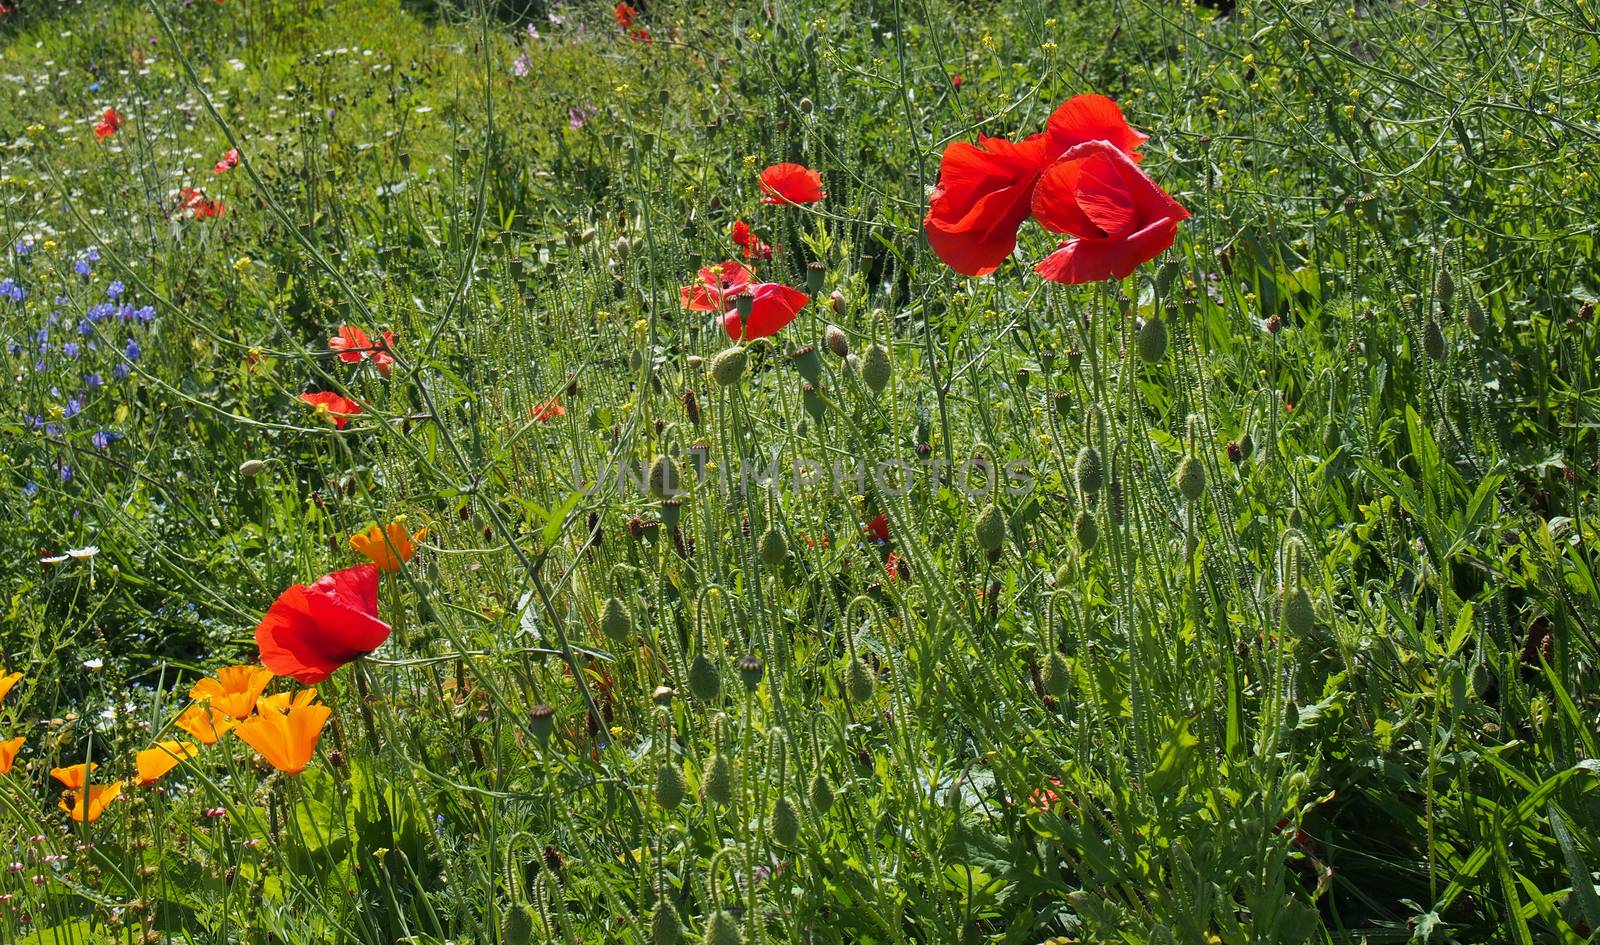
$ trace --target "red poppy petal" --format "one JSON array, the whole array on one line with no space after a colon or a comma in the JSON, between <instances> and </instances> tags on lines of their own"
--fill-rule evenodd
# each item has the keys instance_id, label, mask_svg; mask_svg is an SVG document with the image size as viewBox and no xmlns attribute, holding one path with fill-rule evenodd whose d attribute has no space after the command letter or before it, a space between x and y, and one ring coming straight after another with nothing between
<instances>
[{"instance_id":1,"label":"red poppy petal","mask_svg":"<svg viewBox=\"0 0 1600 945\"><path fill-rule=\"evenodd\" d=\"M985 275L997 269L1015 247L1016 232L1032 211L1032 193L1043 166L1044 136L1038 134L1020 143L982 137L978 145L956 142L948 147L941 161L940 181L933 194L924 224L931 248L950 266L966 275Z\"/></svg>"},{"instance_id":2,"label":"red poppy petal","mask_svg":"<svg viewBox=\"0 0 1600 945\"><path fill-rule=\"evenodd\" d=\"M332 595L340 604L368 615L376 616L379 581L379 570L374 564L364 564L331 573L320 578L309 587L311 591Z\"/></svg>"},{"instance_id":3,"label":"red poppy petal","mask_svg":"<svg viewBox=\"0 0 1600 945\"><path fill-rule=\"evenodd\" d=\"M1135 162L1142 158L1134 152L1149 138L1128 125L1120 109L1112 99L1097 94L1076 95L1057 108L1047 122L1048 151L1051 156L1059 156L1072 147L1088 141L1104 140L1125 153L1132 155Z\"/></svg>"}]
</instances>

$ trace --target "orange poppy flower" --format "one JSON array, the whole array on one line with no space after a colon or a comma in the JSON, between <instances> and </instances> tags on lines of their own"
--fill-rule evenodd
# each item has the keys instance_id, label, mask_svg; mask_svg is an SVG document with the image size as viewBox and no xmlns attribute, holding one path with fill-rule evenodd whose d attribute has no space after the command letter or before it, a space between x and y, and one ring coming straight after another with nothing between
<instances>
[{"instance_id":1,"label":"orange poppy flower","mask_svg":"<svg viewBox=\"0 0 1600 945\"><path fill-rule=\"evenodd\" d=\"M219 669L214 677L206 677L196 682L190 691L190 698L197 702L204 703L236 720L243 720L249 716L273 676L270 670L258 665L237 665Z\"/></svg>"},{"instance_id":2,"label":"orange poppy flower","mask_svg":"<svg viewBox=\"0 0 1600 945\"><path fill-rule=\"evenodd\" d=\"M18 681L22 679L22 672L14 672L7 674L0 671L0 701L3 701L5 697Z\"/></svg>"},{"instance_id":3,"label":"orange poppy flower","mask_svg":"<svg viewBox=\"0 0 1600 945\"><path fill-rule=\"evenodd\" d=\"M253 748L276 769L290 775L299 775L312 758L322 730L332 712L330 708L322 704L290 705L286 712L270 711L253 717L240 725L237 731L238 737Z\"/></svg>"},{"instance_id":4,"label":"orange poppy flower","mask_svg":"<svg viewBox=\"0 0 1600 945\"><path fill-rule=\"evenodd\" d=\"M238 724L226 714L218 709L197 705L192 705L180 713L174 724L205 745L213 745Z\"/></svg>"},{"instance_id":5,"label":"orange poppy flower","mask_svg":"<svg viewBox=\"0 0 1600 945\"><path fill-rule=\"evenodd\" d=\"M369 559L381 570L392 573L398 572L402 562L411 560L415 551L415 542L423 540L427 534L427 529L421 529L413 535L408 533L401 517L385 526L372 525L365 530L352 535L349 540L351 548Z\"/></svg>"},{"instance_id":6,"label":"orange poppy flower","mask_svg":"<svg viewBox=\"0 0 1600 945\"><path fill-rule=\"evenodd\" d=\"M192 757L198 753L198 747L191 743L176 741L163 741L152 747L136 753L137 785L146 787L154 785L182 761Z\"/></svg>"},{"instance_id":7,"label":"orange poppy flower","mask_svg":"<svg viewBox=\"0 0 1600 945\"><path fill-rule=\"evenodd\" d=\"M561 405L556 397L552 397L535 405L530 410L531 419L541 422L548 422L566 415L567 411L565 407Z\"/></svg>"},{"instance_id":8,"label":"orange poppy flower","mask_svg":"<svg viewBox=\"0 0 1600 945\"><path fill-rule=\"evenodd\" d=\"M24 736L19 736L0 742L0 775L8 775L25 741Z\"/></svg>"},{"instance_id":9,"label":"orange poppy flower","mask_svg":"<svg viewBox=\"0 0 1600 945\"><path fill-rule=\"evenodd\" d=\"M318 415L332 422L337 429L343 429L347 426L349 418L360 414L364 411L359 403L332 392L301 393L298 398L315 408Z\"/></svg>"},{"instance_id":10,"label":"orange poppy flower","mask_svg":"<svg viewBox=\"0 0 1600 945\"><path fill-rule=\"evenodd\" d=\"M259 713L271 710L281 713L286 713L292 708L302 708L314 704L317 697L317 690L313 688L306 688L294 693L283 692L265 696L257 703Z\"/></svg>"},{"instance_id":11,"label":"orange poppy flower","mask_svg":"<svg viewBox=\"0 0 1600 945\"><path fill-rule=\"evenodd\" d=\"M125 782L118 781L103 785L91 785L84 791L71 790L64 791L57 805L77 822L93 822L101 816L110 803L120 795Z\"/></svg>"},{"instance_id":12,"label":"orange poppy flower","mask_svg":"<svg viewBox=\"0 0 1600 945\"><path fill-rule=\"evenodd\" d=\"M820 173L797 163L779 163L768 167L760 173L759 184L763 203L776 205L816 203L827 196L822 189Z\"/></svg>"}]
</instances>

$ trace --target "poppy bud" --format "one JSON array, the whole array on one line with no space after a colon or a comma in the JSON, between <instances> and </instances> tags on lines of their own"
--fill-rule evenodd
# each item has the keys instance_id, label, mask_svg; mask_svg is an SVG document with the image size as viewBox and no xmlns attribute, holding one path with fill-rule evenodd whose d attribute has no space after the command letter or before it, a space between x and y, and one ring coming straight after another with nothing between
<instances>
[{"instance_id":1,"label":"poppy bud","mask_svg":"<svg viewBox=\"0 0 1600 945\"><path fill-rule=\"evenodd\" d=\"M1473 334L1481 337L1487 333L1489 326L1488 318L1485 311L1475 296L1468 294L1466 308L1466 323Z\"/></svg>"},{"instance_id":2,"label":"poppy bud","mask_svg":"<svg viewBox=\"0 0 1600 945\"><path fill-rule=\"evenodd\" d=\"M773 838L780 846L793 847L799 838L800 826L798 814L793 802L788 796L781 796L774 804L771 817Z\"/></svg>"},{"instance_id":3,"label":"poppy bud","mask_svg":"<svg viewBox=\"0 0 1600 945\"><path fill-rule=\"evenodd\" d=\"M601 619L601 628L606 637L618 643L625 643L632 634L632 621L620 598L612 597L607 600L603 607Z\"/></svg>"},{"instance_id":4,"label":"poppy bud","mask_svg":"<svg viewBox=\"0 0 1600 945\"><path fill-rule=\"evenodd\" d=\"M847 301L845 296L840 291L836 290L829 295L829 304L832 311L836 314L841 314L847 306Z\"/></svg>"},{"instance_id":5,"label":"poppy bud","mask_svg":"<svg viewBox=\"0 0 1600 945\"><path fill-rule=\"evenodd\" d=\"M543 743L548 743L554 727L554 708L547 704L539 704L530 711L530 727L537 738Z\"/></svg>"},{"instance_id":6,"label":"poppy bud","mask_svg":"<svg viewBox=\"0 0 1600 945\"><path fill-rule=\"evenodd\" d=\"M1041 682L1046 693L1059 700L1065 697L1070 687L1070 670L1064 656L1058 651L1052 651L1047 658L1041 671Z\"/></svg>"},{"instance_id":7,"label":"poppy bud","mask_svg":"<svg viewBox=\"0 0 1600 945\"><path fill-rule=\"evenodd\" d=\"M711 702L720 695L721 687L720 672L703 652L695 657L689 668L687 676L689 689L695 698L703 702Z\"/></svg>"},{"instance_id":8,"label":"poppy bud","mask_svg":"<svg viewBox=\"0 0 1600 945\"><path fill-rule=\"evenodd\" d=\"M1142 324L1137 335L1137 347L1140 357L1148 363L1158 363L1164 358L1168 344L1168 334L1165 324L1159 316L1153 316Z\"/></svg>"},{"instance_id":9,"label":"poppy bud","mask_svg":"<svg viewBox=\"0 0 1600 945\"><path fill-rule=\"evenodd\" d=\"M998 507L990 503L978 515L975 524L975 536L979 545L984 551L992 553L1000 548L1003 543L1005 534L1005 520Z\"/></svg>"},{"instance_id":10,"label":"poppy bud","mask_svg":"<svg viewBox=\"0 0 1600 945\"><path fill-rule=\"evenodd\" d=\"M860 369L862 379L869 389L876 393L882 391L888 384L891 378L892 370L888 350L881 345L875 344L868 348L863 357Z\"/></svg>"},{"instance_id":11,"label":"poppy bud","mask_svg":"<svg viewBox=\"0 0 1600 945\"><path fill-rule=\"evenodd\" d=\"M1308 637L1314 629L1315 623L1314 606L1309 592L1303 587L1298 587L1286 594L1283 601L1282 624L1287 633L1297 638Z\"/></svg>"},{"instance_id":12,"label":"poppy bud","mask_svg":"<svg viewBox=\"0 0 1600 945\"><path fill-rule=\"evenodd\" d=\"M1097 543L1098 537L1098 527L1094 516L1086 510L1080 510L1074 521L1074 535L1080 547L1086 552L1092 550Z\"/></svg>"},{"instance_id":13,"label":"poppy bud","mask_svg":"<svg viewBox=\"0 0 1600 945\"><path fill-rule=\"evenodd\" d=\"M1104 471L1100 455L1092 445L1086 445L1078 452L1074 466L1074 474L1078 489L1083 496L1091 500L1097 496L1104 484Z\"/></svg>"},{"instance_id":14,"label":"poppy bud","mask_svg":"<svg viewBox=\"0 0 1600 945\"><path fill-rule=\"evenodd\" d=\"M811 780L808 792L811 808L824 816L830 811L835 801L835 795L832 785L824 774L820 772Z\"/></svg>"},{"instance_id":15,"label":"poppy bud","mask_svg":"<svg viewBox=\"0 0 1600 945\"><path fill-rule=\"evenodd\" d=\"M830 324L825 328L824 339L827 348L838 357L844 358L849 355L849 347L848 338L842 329L835 325Z\"/></svg>"},{"instance_id":16,"label":"poppy bud","mask_svg":"<svg viewBox=\"0 0 1600 945\"><path fill-rule=\"evenodd\" d=\"M676 911L665 897L658 899L652 912L651 925L651 937L652 945L678 945L682 938L682 926Z\"/></svg>"},{"instance_id":17,"label":"poppy bud","mask_svg":"<svg viewBox=\"0 0 1600 945\"><path fill-rule=\"evenodd\" d=\"M825 411L825 403L817 387L811 384L804 384L802 388L802 406L814 422L820 423Z\"/></svg>"},{"instance_id":18,"label":"poppy bud","mask_svg":"<svg viewBox=\"0 0 1600 945\"><path fill-rule=\"evenodd\" d=\"M1229 441L1225 447L1226 454L1230 462L1235 463L1243 462L1244 454L1241 444L1237 441Z\"/></svg>"},{"instance_id":19,"label":"poppy bud","mask_svg":"<svg viewBox=\"0 0 1600 945\"><path fill-rule=\"evenodd\" d=\"M736 664L742 684L748 692L754 692L760 683L764 672L764 662L758 657L752 654L741 658Z\"/></svg>"},{"instance_id":20,"label":"poppy bud","mask_svg":"<svg viewBox=\"0 0 1600 945\"><path fill-rule=\"evenodd\" d=\"M1429 318L1424 326L1423 335L1423 345L1424 351L1430 359L1437 361L1444 360L1446 353L1446 342L1440 324L1435 319Z\"/></svg>"},{"instance_id":21,"label":"poppy bud","mask_svg":"<svg viewBox=\"0 0 1600 945\"><path fill-rule=\"evenodd\" d=\"M1475 661L1469 672L1469 683L1474 696L1484 701L1488 699L1496 683L1494 675L1484 663Z\"/></svg>"},{"instance_id":22,"label":"poppy bud","mask_svg":"<svg viewBox=\"0 0 1600 945\"><path fill-rule=\"evenodd\" d=\"M1182 496L1189 502L1195 502L1203 495L1206 485L1206 474L1203 466L1192 453L1182 459L1174 478L1175 485Z\"/></svg>"},{"instance_id":23,"label":"poppy bud","mask_svg":"<svg viewBox=\"0 0 1600 945\"><path fill-rule=\"evenodd\" d=\"M777 567L785 561L788 551L786 540L781 531L776 528L769 528L761 537L759 544L759 554L762 562L769 567Z\"/></svg>"},{"instance_id":24,"label":"poppy bud","mask_svg":"<svg viewBox=\"0 0 1600 945\"><path fill-rule=\"evenodd\" d=\"M656 800L662 808L669 811L674 810L682 803L687 790L687 784L682 768L669 760L660 766L655 789Z\"/></svg>"},{"instance_id":25,"label":"poppy bud","mask_svg":"<svg viewBox=\"0 0 1600 945\"><path fill-rule=\"evenodd\" d=\"M702 417L698 398L694 390L686 388L683 394L682 399L687 417L696 427L700 426Z\"/></svg>"},{"instance_id":26,"label":"poppy bud","mask_svg":"<svg viewBox=\"0 0 1600 945\"><path fill-rule=\"evenodd\" d=\"M725 806L732 798L734 777L733 766L726 756L719 752L713 754L708 761L703 776L702 785L705 798L718 806Z\"/></svg>"},{"instance_id":27,"label":"poppy bud","mask_svg":"<svg viewBox=\"0 0 1600 945\"><path fill-rule=\"evenodd\" d=\"M861 704L870 702L874 696L875 680L872 671L861 657L857 656L851 660L847 667L846 684L846 691L851 703Z\"/></svg>"},{"instance_id":28,"label":"poppy bud","mask_svg":"<svg viewBox=\"0 0 1600 945\"><path fill-rule=\"evenodd\" d=\"M817 382L821 373L821 361L815 345L807 344L795 348L790 352L790 356L797 370L804 379L813 384Z\"/></svg>"},{"instance_id":29,"label":"poppy bud","mask_svg":"<svg viewBox=\"0 0 1600 945\"><path fill-rule=\"evenodd\" d=\"M663 455L657 458L649 471L648 482L650 493L659 498L665 498L681 491L681 475L677 465L671 457Z\"/></svg>"},{"instance_id":30,"label":"poppy bud","mask_svg":"<svg viewBox=\"0 0 1600 945\"><path fill-rule=\"evenodd\" d=\"M534 928L534 919L531 911L527 904L519 903L511 906L504 915L501 927L501 941L507 945L531 945Z\"/></svg>"},{"instance_id":31,"label":"poppy bud","mask_svg":"<svg viewBox=\"0 0 1600 945\"><path fill-rule=\"evenodd\" d=\"M744 945L744 938L732 914L725 910L720 910L711 916L707 923L703 939L703 945Z\"/></svg>"},{"instance_id":32,"label":"poppy bud","mask_svg":"<svg viewBox=\"0 0 1600 945\"><path fill-rule=\"evenodd\" d=\"M1254 454L1254 443L1253 438L1247 429L1242 435L1239 442L1240 448L1245 458Z\"/></svg>"},{"instance_id":33,"label":"poppy bud","mask_svg":"<svg viewBox=\"0 0 1600 945\"><path fill-rule=\"evenodd\" d=\"M797 104L802 113L808 115L812 114L814 107L812 100L808 97L802 97Z\"/></svg>"},{"instance_id":34,"label":"poppy bud","mask_svg":"<svg viewBox=\"0 0 1600 945\"><path fill-rule=\"evenodd\" d=\"M248 477L253 477L258 475L264 471L268 465L267 461L258 459L250 459L241 463L238 469L240 475Z\"/></svg>"},{"instance_id":35,"label":"poppy bud","mask_svg":"<svg viewBox=\"0 0 1600 945\"><path fill-rule=\"evenodd\" d=\"M808 293L814 296L820 292L826 275L826 265L818 260L807 264L806 281Z\"/></svg>"},{"instance_id":36,"label":"poppy bud","mask_svg":"<svg viewBox=\"0 0 1600 945\"><path fill-rule=\"evenodd\" d=\"M711 372L714 380L721 386L732 386L741 380L748 366L748 355L743 347L735 345L718 353L711 361Z\"/></svg>"},{"instance_id":37,"label":"poppy bud","mask_svg":"<svg viewBox=\"0 0 1600 945\"><path fill-rule=\"evenodd\" d=\"M1448 266L1441 265L1435 282L1435 295L1440 307L1441 314L1445 317L1449 316L1455 295L1456 285Z\"/></svg>"},{"instance_id":38,"label":"poppy bud","mask_svg":"<svg viewBox=\"0 0 1600 945\"><path fill-rule=\"evenodd\" d=\"M676 695L676 691L672 688L668 686L663 685L657 687L652 694L652 702L659 707L665 708L669 706Z\"/></svg>"}]
</instances>

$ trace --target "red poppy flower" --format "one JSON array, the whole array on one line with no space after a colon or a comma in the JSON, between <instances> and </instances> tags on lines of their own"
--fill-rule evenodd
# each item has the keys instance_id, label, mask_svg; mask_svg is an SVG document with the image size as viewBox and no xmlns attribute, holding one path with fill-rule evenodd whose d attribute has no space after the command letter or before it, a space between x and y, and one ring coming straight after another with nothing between
<instances>
[{"instance_id":1,"label":"red poppy flower","mask_svg":"<svg viewBox=\"0 0 1600 945\"><path fill-rule=\"evenodd\" d=\"M198 219L219 217L225 213L225 206L219 200L208 200L203 191L189 187L185 187L180 190L178 197L178 209L180 213L186 213Z\"/></svg>"},{"instance_id":2,"label":"red poppy flower","mask_svg":"<svg viewBox=\"0 0 1600 945\"><path fill-rule=\"evenodd\" d=\"M960 74L955 74L951 80L953 87L957 89L961 88L964 82L963 76Z\"/></svg>"},{"instance_id":3,"label":"red poppy flower","mask_svg":"<svg viewBox=\"0 0 1600 945\"><path fill-rule=\"evenodd\" d=\"M811 298L805 293L778 283L755 283L749 285L746 291L753 299L747 325L736 310L728 312L723 320L725 329L732 340L751 340L773 335L791 323Z\"/></svg>"},{"instance_id":4,"label":"red poppy flower","mask_svg":"<svg viewBox=\"0 0 1600 945\"><path fill-rule=\"evenodd\" d=\"M730 231L730 238L735 245L741 247L744 258L757 258L770 261L774 253L773 247L760 240L744 220L736 220Z\"/></svg>"},{"instance_id":5,"label":"red poppy flower","mask_svg":"<svg viewBox=\"0 0 1600 945\"><path fill-rule=\"evenodd\" d=\"M891 551L887 557L885 564L885 574L893 581L897 581L900 579L903 562L899 555L895 552Z\"/></svg>"},{"instance_id":6,"label":"red poppy flower","mask_svg":"<svg viewBox=\"0 0 1600 945\"><path fill-rule=\"evenodd\" d=\"M269 608L256 628L255 635L262 663L277 676L289 676L307 685L321 682L341 666L378 648L388 637L392 629L377 617L378 568L370 563L331 573L309 585L295 584L286 589Z\"/></svg>"},{"instance_id":7,"label":"red poppy flower","mask_svg":"<svg viewBox=\"0 0 1600 945\"><path fill-rule=\"evenodd\" d=\"M1015 248L1017 232L1033 211L1033 193L1045 169L1070 148L1089 141L1102 141L1131 154L1148 138L1128 126L1115 102L1101 95L1079 95L1062 104L1050 117L1046 131L1018 142L981 136L977 145L961 142L950 144L941 160L940 179L932 194L924 224L931 247L944 262L965 275L980 276L994 272Z\"/></svg>"},{"instance_id":8,"label":"red poppy flower","mask_svg":"<svg viewBox=\"0 0 1600 945\"><path fill-rule=\"evenodd\" d=\"M827 196L822 189L820 173L797 163L779 163L768 167L760 174L759 185L763 203L778 205L815 203Z\"/></svg>"},{"instance_id":9,"label":"red poppy flower","mask_svg":"<svg viewBox=\"0 0 1600 945\"><path fill-rule=\"evenodd\" d=\"M386 330L381 333L382 338L381 343L375 346L370 355L371 362L375 365L382 376L386 378L390 376L395 359L392 353L392 348L394 341L393 331Z\"/></svg>"},{"instance_id":10,"label":"red poppy flower","mask_svg":"<svg viewBox=\"0 0 1600 945\"><path fill-rule=\"evenodd\" d=\"M337 429L344 429L350 417L361 414L364 410L359 403L332 392L300 393L299 398L316 409L319 416L324 416L334 424Z\"/></svg>"},{"instance_id":11,"label":"red poppy flower","mask_svg":"<svg viewBox=\"0 0 1600 945\"><path fill-rule=\"evenodd\" d=\"M1072 284L1124 277L1172 246L1179 222L1191 214L1139 169L1128 155L1107 141L1095 140L1075 146L1041 176L1033 199L1034 216L1048 230L1075 236L1034 268L1046 280Z\"/></svg>"},{"instance_id":12,"label":"red poppy flower","mask_svg":"<svg viewBox=\"0 0 1600 945\"><path fill-rule=\"evenodd\" d=\"M346 325L338 329L337 334L328 341L328 349L337 352L340 361L349 364L357 364L367 357L372 346L370 336L358 326Z\"/></svg>"},{"instance_id":13,"label":"red poppy flower","mask_svg":"<svg viewBox=\"0 0 1600 945\"><path fill-rule=\"evenodd\" d=\"M94 127L94 132L98 140L102 141L106 138L116 133L123 126L125 119L112 108L106 108L101 119Z\"/></svg>"},{"instance_id":14,"label":"red poppy flower","mask_svg":"<svg viewBox=\"0 0 1600 945\"><path fill-rule=\"evenodd\" d=\"M548 422L566 415L567 411L565 407L561 405L555 396L534 405L530 410L530 415L533 420L540 422Z\"/></svg>"},{"instance_id":15,"label":"red poppy flower","mask_svg":"<svg viewBox=\"0 0 1600 945\"><path fill-rule=\"evenodd\" d=\"M738 261L727 261L717 265L701 268L698 272L699 283L680 288L680 304L686 309L693 311L726 312L735 296L742 294L750 284L753 272Z\"/></svg>"},{"instance_id":16,"label":"red poppy flower","mask_svg":"<svg viewBox=\"0 0 1600 945\"><path fill-rule=\"evenodd\" d=\"M635 28L628 31L629 37L636 42L646 45L653 45L653 39L651 34L647 29L641 28Z\"/></svg>"},{"instance_id":17,"label":"red poppy flower","mask_svg":"<svg viewBox=\"0 0 1600 945\"><path fill-rule=\"evenodd\" d=\"M889 538L889 526L886 514L879 514L865 526L866 532L872 535L874 539L880 542L887 542Z\"/></svg>"},{"instance_id":18,"label":"red poppy flower","mask_svg":"<svg viewBox=\"0 0 1600 945\"><path fill-rule=\"evenodd\" d=\"M218 162L213 166L213 174L220 175L237 166L239 162L239 154L237 149L230 148Z\"/></svg>"},{"instance_id":19,"label":"red poppy flower","mask_svg":"<svg viewBox=\"0 0 1600 945\"><path fill-rule=\"evenodd\" d=\"M627 30L633 27L638 15L637 9L625 2L619 2L615 7L613 13L615 21L621 29Z\"/></svg>"}]
</instances>

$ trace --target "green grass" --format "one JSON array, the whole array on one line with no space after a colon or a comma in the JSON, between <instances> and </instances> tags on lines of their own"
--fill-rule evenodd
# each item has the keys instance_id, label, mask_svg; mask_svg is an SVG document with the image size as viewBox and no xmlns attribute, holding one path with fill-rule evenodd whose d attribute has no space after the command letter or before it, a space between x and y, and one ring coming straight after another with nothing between
<instances>
[{"instance_id":1,"label":"green grass","mask_svg":"<svg viewBox=\"0 0 1600 945\"><path fill-rule=\"evenodd\" d=\"M0 21L0 265L27 300L0 299L0 665L25 676L0 706L0 736L28 739L0 790L0 942L513 942L526 903L538 942L648 942L658 900L697 938L724 909L747 942L815 943L1583 942L1600 926L1596 558L1596 146L1600 139L1600 12L1582 0L1456 5L1247 1L1231 14L1163 2L981 4L939 0L655 2L640 17L656 42L631 42L597 3L534 21L396 0L156 3L33 3ZM958 277L929 251L920 226L947 142L1037 132L1055 105L1083 91L1111 95L1149 140L1143 168L1192 212L1172 251L1117 285L1050 286L1029 271L1056 243L1030 223L1016 262L981 280ZM283 588L356 563L349 534L400 515L430 534L403 573L382 579L387 644L317 687L334 716L304 774L280 775L232 736L83 825L60 813L50 769L94 759L106 778L132 777L134 753L168 737L195 678L256 657L254 626ZM674 461L732 475L774 452L787 465L926 460L1024 464L1032 489L978 498L920 474L903 496L867 480L834 489L692 487L676 508L614 477L585 494L573 474ZM736 218L780 248L760 277L802 287L820 263L818 298L726 388L706 371L728 336L677 298L697 267L730 258ZM832 323L858 356L882 343L892 368L882 392L825 350L810 394L792 353ZM829 198L809 209L762 206L755 173L785 159L822 170ZM400 362L388 379L331 358L325 341L343 324L394 331ZM297 399L303 390L341 390L367 410L338 432ZM153 320L77 322L116 279ZM183 185L225 202L220 219L174 218ZM1140 357L1139 326L1160 314L1171 338L1161 359ZM701 655L719 669L720 694L691 693L689 666ZM1173 482L1188 456L1206 473L1193 502ZM102 144L91 127L109 105L129 121ZM998 552L979 545L990 503L1003 519ZM630 617L625 635L600 626L610 598ZM1086 445L1102 456L1103 484L1079 475ZM735 664L753 653L765 667L750 689ZM245 163L212 175L233 140ZM553 396L566 415L534 419Z\"/></svg>"}]
</instances>

